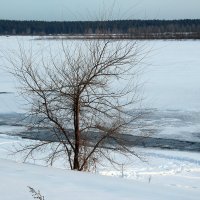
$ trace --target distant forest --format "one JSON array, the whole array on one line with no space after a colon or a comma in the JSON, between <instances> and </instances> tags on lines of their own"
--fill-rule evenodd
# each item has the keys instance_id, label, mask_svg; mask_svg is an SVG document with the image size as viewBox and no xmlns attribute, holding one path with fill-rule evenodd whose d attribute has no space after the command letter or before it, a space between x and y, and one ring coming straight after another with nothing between
<instances>
[{"instance_id":1,"label":"distant forest","mask_svg":"<svg viewBox=\"0 0 200 200\"><path fill-rule=\"evenodd\" d=\"M88 36L98 37L102 36L113 38L141 39L200 39L200 19L192 20L187 19L185 20L126 20L104 21L77 21L65 22L53 21L49 22L45 21L26 21L4 20L0 20L0 35L58 35L63 34L71 36L76 36L81 35L87 37Z\"/></svg>"}]
</instances>

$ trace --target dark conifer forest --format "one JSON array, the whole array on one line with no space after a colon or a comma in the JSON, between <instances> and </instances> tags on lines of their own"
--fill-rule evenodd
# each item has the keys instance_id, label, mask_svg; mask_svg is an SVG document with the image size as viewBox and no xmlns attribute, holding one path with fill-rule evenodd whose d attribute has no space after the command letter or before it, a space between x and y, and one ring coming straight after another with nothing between
<instances>
[{"instance_id":1,"label":"dark conifer forest","mask_svg":"<svg viewBox=\"0 0 200 200\"><path fill-rule=\"evenodd\" d=\"M70 36L76 36L81 35L86 37L89 36L97 37L104 36L112 38L142 39L200 39L200 20L184 19L186 20L125 20L103 21L73 21L69 22L65 21L62 22L58 21L53 21L49 22L45 21L26 21L4 20L0 20L0 35L57 35L64 34Z\"/></svg>"}]
</instances>

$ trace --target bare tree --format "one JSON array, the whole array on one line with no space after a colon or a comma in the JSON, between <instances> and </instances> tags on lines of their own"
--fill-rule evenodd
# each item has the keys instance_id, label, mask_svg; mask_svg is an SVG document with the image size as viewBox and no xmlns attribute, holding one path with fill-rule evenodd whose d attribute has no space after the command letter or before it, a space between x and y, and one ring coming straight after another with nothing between
<instances>
[{"instance_id":1,"label":"bare tree","mask_svg":"<svg viewBox=\"0 0 200 200\"><path fill-rule=\"evenodd\" d=\"M140 113L136 112L130 112L140 100L137 93L138 87L137 78L139 69L138 65L143 57L143 50L134 41L99 39L94 40L78 41L62 41L61 45L59 50L49 52L39 56L38 52L28 51L21 47L18 55L14 60L12 55L9 60L13 64L12 73L20 83L20 90L28 102L31 107L28 112L31 119L28 125L32 128L46 128L51 135L43 141L24 146L20 151L27 151L26 158L33 155L34 151L43 150L47 148L48 153L46 161L51 164L60 156L65 157L69 165L72 170L89 170L91 166L95 167L100 158L105 158L112 162L116 161L109 156L112 151L125 155L133 155L138 156L130 147L127 139L123 135L133 130L133 122L140 117Z\"/></svg>"}]
</instances>

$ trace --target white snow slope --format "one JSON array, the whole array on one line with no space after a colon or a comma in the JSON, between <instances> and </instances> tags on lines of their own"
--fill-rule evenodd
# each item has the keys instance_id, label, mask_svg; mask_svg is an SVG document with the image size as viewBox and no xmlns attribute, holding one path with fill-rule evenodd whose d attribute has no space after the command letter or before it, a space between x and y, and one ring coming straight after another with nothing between
<instances>
[{"instance_id":1,"label":"white snow slope","mask_svg":"<svg viewBox=\"0 0 200 200\"><path fill-rule=\"evenodd\" d=\"M45 197L46 200L64 200L68 199L81 200L121 200L191 200L189 199L199 200L200 191L189 188L187 188L164 186L160 184L150 184L137 181L114 178L85 173L62 170L25 164L15 163L11 161L0 159L0 175L1 179L0 184L0 199L5 200L26 200L33 199L28 191L27 186L31 186L37 189L39 188L41 192Z\"/></svg>"},{"instance_id":2,"label":"white snow slope","mask_svg":"<svg viewBox=\"0 0 200 200\"><path fill-rule=\"evenodd\" d=\"M28 191L27 185L41 191L42 194L46 197L45 200L63 200L67 199L82 200L104 199L113 200L161 200L194 200L199 199L200 193L200 163L199 154L195 153L149 149L136 149L137 152L147 160L147 162L142 162L135 158L131 162L124 166L123 179L121 169L116 169L108 165L98 166L96 174L74 172L64 169L57 169L64 166L59 161L54 165L58 168L38 166L45 164L38 160L29 160L29 163L24 164L20 163L22 160L20 155L16 156L9 155L12 145L20 143L23 144L28 141L17 137L8 136L4 135L0 135L0 198L2 200L27 200L32 199L31 195ZM115 177L107 177L99 175L101 174Z\"/></svg>"}]
</instances>

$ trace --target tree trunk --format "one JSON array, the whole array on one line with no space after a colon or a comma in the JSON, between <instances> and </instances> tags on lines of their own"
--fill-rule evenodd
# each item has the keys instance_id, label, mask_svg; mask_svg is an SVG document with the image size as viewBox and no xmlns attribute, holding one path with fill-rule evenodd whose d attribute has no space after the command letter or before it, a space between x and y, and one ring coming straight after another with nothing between
<instances>
[{"instance_id":1,"label":"tree trunk","mask_svg":"<svg viewBox=\"0 0 200 200\"><path fill-rule=\"evenodd\" d=\"M75 147L74 158L73 169L75 170L79 170L80 168L79 157L80 141L80 115L79 117L80 113L80 109L79 100L77 100L75 104L74 115L74 126L75 142Z\"/></svg>"}]
</instances>

